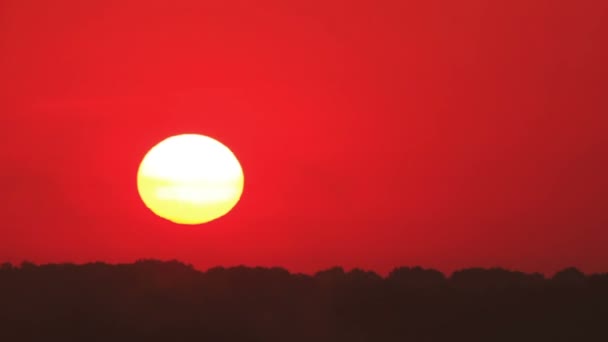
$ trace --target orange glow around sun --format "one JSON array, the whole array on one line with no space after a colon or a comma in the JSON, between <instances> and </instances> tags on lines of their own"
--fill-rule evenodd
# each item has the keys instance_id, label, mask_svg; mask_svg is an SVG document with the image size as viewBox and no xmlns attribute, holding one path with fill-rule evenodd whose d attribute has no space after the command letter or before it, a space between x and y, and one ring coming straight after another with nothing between
<instances>
[{"instance_id":1,"label":"orange glow around sun","mask_svg":"<svg viewBox=\"0 0 608 342\"><path fill-rule=\"evenodd\" d=\"M152 148L143 159L140 165L137 176L137 185L139 193L145 205L158 216L179 224L200 224L214 220L228 213L238 202L242 194L244 183L244 176L240 163L230 149L215 139L206 136L195 134L182 134L165 139Z\"/></svg>"}]
</instances>

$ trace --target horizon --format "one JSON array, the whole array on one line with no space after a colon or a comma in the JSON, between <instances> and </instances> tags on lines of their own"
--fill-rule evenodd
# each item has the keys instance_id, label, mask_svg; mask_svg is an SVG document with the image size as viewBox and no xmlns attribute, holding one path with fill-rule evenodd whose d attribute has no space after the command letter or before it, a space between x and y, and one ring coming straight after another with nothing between
<instances>
[{"instance_id":1,"label":"horizon","mask_svg":"<svg viewBox=\"0 0 608 342\"><path fill-rule=\"evenodd\" d=\"M295 272L279 265L270 266L241 264L229 265L217 265L204 269L200 269L191 264L175 259L169 259L165 260L144 258L135 260L131 262L125 262L111 263L99 260L79 263L67 261L63 262L36 263L26 260L17 263L5 262L0 261L0 268L8 264L14 269L21 269L25 266L45 267L46 266L75 266L79 267L83 266L101 264L109 266L127 266L148 263L173 264L179 264L200 273L205 273L219 269L230 270L239 268L270 270L277 269L285 271L291 275L302 275L310 277L314 277L323 272L339 269L346 274L353 272L361 271L367 273L372 273L383 279L389 278L392 272L399 270L431 271L441 273L447 281L456 273L464 271L501 271L512 273L522 274L526 276L534 276L541 275L543 279L550 280L562 272L574 270L586 276L607 276L608 272L602 272L586 273L574 266L567 266L551 274L540 272L527 272L515 269L504 268L500 266L480 267L475 266L459 268L447 273L437 269L425 267L418 265L409 266L407 265L396 266L385 273L379 273L373 270L358 267L348 268L338 265L330 266L326 268L319 269L313 272Z\"/></svg>"}]
</instances>

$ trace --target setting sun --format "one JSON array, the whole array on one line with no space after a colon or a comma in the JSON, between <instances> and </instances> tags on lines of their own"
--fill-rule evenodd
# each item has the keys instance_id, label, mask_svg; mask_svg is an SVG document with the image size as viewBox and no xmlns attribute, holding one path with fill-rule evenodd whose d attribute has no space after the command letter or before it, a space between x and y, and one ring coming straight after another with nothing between
<instances>
[{"instance_id":1,"label":"setting sun","mask_svg":"<svg viewBox=\"0 0 608 342\"><path fill-rule=\"evenodd\" d=\"M159 143L150 150L143 159L140 165L137 176L137 184L139 193L145 205L157 215L170 221L181 224L199 224L209 222L226 214L236 205L242 194L244 183L244 175L240 164L231 150L217 140L206 136L195 134L184 134L167 138Z\"/></svg>"}]
</instances>

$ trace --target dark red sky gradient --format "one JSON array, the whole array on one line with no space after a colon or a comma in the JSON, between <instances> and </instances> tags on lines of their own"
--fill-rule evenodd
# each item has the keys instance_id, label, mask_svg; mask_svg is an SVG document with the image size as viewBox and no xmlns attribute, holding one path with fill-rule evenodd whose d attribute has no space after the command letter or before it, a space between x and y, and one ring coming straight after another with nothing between
<instances>
[{"instance_id":1,"label":"dark red sky gradient","mask_svg":"<svg viewBox=\"0 0 608 342\"><path fill-rule=\"evenodd\" d=\"M603 0L551 1L518 0L360 1L335 0L293 1L44 1L0 0L0 260L46 262L130 262L140 258L179 259L203 269L217 265L283 266L293 271L309 272L339 264L385 272L398 265L420 265L447 271L470 266L495 266L550 273L572 264L587 272L608 271L608 2ZM140 160L150 147L169 135L191 132L209 135L227 144L241 160L247 178L243 198L231 214L211 224L196 227L178 226L156 217L142 204L136 190L135 174Z\"/></svg>"}]
</instances>

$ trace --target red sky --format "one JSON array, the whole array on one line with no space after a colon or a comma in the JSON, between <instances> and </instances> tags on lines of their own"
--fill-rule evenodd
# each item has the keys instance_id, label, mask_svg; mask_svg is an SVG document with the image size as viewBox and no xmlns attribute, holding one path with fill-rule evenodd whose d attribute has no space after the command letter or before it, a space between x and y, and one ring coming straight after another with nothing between
<instances>
[{"instance_id":1,"label":"red sky","mask_svg":"<svg viewBox=\"0 0 608 342\"><path fill-rule=\"evenodd\" d=\"M445 271L474 266L494 266L549 273L573 265L587 272L608 272L608 4L604 0L560 1L499 0L371 1L322 0L306 1L46 1L0 0L0 260L44 262L130 262L140 258L178 259L204 269L217 265L283 266L293 271L310 272L335 265L366 268L384 273L398 265L420 265ZM136 170L146 150L169 135L189 132L209 135L227 144L241 160L246 178L244 196L232 213L215 222L197 227L177 226L154 216L140 201L136 188Z\"/></svg>"}]
</instances>

